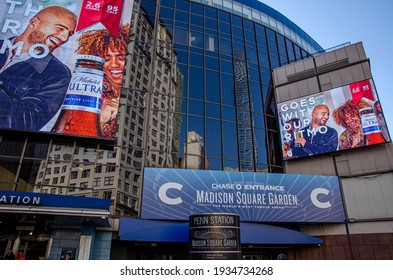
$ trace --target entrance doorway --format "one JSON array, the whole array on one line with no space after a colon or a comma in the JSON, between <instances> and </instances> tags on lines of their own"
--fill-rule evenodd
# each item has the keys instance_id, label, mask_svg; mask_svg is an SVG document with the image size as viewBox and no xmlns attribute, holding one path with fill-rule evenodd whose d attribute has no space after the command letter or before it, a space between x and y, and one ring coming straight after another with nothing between
<instances>
[{"instance_id":1,"label":"entrance doorway","mask_svg":"<svg viewBox=\"0 0 393 280\"><path fill-rule=\"evenodd\" d=\"M19 246L18 252L21 251L25 257L26 260L45 260L47 256L46 256L48 244L47 240L42 241L34 240L35 239L26 240L22 239Z\"/></svg>"}]
</instances>

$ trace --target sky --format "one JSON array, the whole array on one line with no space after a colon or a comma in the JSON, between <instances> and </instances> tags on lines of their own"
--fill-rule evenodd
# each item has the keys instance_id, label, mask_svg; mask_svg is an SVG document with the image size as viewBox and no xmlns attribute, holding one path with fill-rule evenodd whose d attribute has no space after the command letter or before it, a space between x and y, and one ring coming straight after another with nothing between
<instances>
[{"instance_id":1,"label":"sky","mask_svg":"<svg viewBox=\"0 0 393 280\"><path fill-rule=\"evenodd\" d=\"M391 137L393 137L393 88L390 84L393 80L393 0L387 0L279 0L259 0L281 13L296 24L308 34L325 49L331 48L347 42L353 43L362 42L367 56L370 60L371 69L374 81Z\"/></svg>"}]
</instances>

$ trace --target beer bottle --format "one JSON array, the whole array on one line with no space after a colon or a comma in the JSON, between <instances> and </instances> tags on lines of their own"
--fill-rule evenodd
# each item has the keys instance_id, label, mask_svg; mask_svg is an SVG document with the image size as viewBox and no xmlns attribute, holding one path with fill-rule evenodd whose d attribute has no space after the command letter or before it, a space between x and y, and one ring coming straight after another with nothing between
<instances>
[{"instance_id":1,"label":"beer bottle","mask_svg":"<svg viewBox=\"0 0 393 280\"><path fill-rule=\"evenodd\" d=\"M359 114L361 118L361 120L363 132L365 139L365 145L371 145L386 142L383 136L373 109L372 107L366 107L368 108L363 108L359 110Z\"/></svg>"},{"instance_id":2,"label":"beer bottle","mask_svg":"<svg viewBox=\"0 0 393 280\"><path fill-rule=\"evenodd\" d=\"M292 158L293 154L292 153L292 149L290 145L290 141L288 141L285 137L283 140L283 147L284 155L284 159L288 159Z\"/></svg>"},{"instance_id":3,"label":"beer bottle","mask_svg":"<svg viewBox=\"0 0 393 280\"><path fill-rule=\"evenodd\" d=\"M104 59L100 57L91 55L78 55L74 71L58 118L51 132L66 134L95 137L100 137L100 127L99 122L101 106L102 85L104 73L103 71Z\"/></svg>"}]
</instances>

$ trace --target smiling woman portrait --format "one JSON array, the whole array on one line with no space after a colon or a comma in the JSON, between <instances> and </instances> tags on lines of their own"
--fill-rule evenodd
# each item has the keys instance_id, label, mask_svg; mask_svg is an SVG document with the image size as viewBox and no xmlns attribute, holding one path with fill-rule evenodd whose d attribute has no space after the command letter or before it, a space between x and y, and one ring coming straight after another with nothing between
<instances>
[{"instance_id":1,"label":"smiling woman portrait","mask_svg":"<svg viewBox=\"0 0 393 280\"><path fill-rule=\"evenodd\" d=\"M356 105L354 105L353 100L349 99L342 105L334 110L333 115L334 122L346 129L340 134L338 142L339 142L338 147L339 150L343 150L358 147L364 146L365 143L361 121L359 114L359 109L370 107L370 104L362 100Z\"/></svg>"},{"instance_id":2,"label":"smiling woman portrait","mask_svg":"<svg viewBox=\"0 0 393 280\"><path fill-rule=\"evenodd\" d=\"M100 125L101 137L106 138L114 138L116 129L116 118L118 111L122 81L124 72L124 67L126 60L126 54L128 37L130 28L128 24L125 24L120 27L118 38L116 38L106 29L84 31L78 39L78 45L77 54L86 54L98 56L105 59L104 70L104 76L102 92L102 99L100 119Z\"/></svg>"}]
</instances>

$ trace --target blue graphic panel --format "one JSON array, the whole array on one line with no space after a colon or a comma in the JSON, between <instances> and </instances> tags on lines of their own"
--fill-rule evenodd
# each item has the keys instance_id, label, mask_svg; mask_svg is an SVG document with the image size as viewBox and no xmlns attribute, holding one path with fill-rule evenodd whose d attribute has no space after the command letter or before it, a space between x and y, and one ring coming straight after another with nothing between
<instances>
[{"instance_id":1,"label":"blue graphic panel","mask_svg":"<svg viewBox=\"0 0 393 280\"><path fill-rule=\"evenodd\" d=\"M345 218L338 178L333 176L304 175L294 174L279 174L240 172L154 168L146 168L144 172L144 183L141 218L148 219L179 220L188 220L190 215L208 213L231 213L240 215L241 221L266 222L344 222Z\"/></svg>"},{"instance_id":2,"label":"blue graphic panel","mask_svg":"<svg viewBox=\"0 0 393 280\"><path fill-rule=\"evenodd\" d=\"M103 199L73 196L48 194L29 192L2 191L1 191L0 192L0 205L28 205L46 207L71 208L77 208L100 209L109 209L111 201L110 199Z\"/></svg>"}]
</instances>

